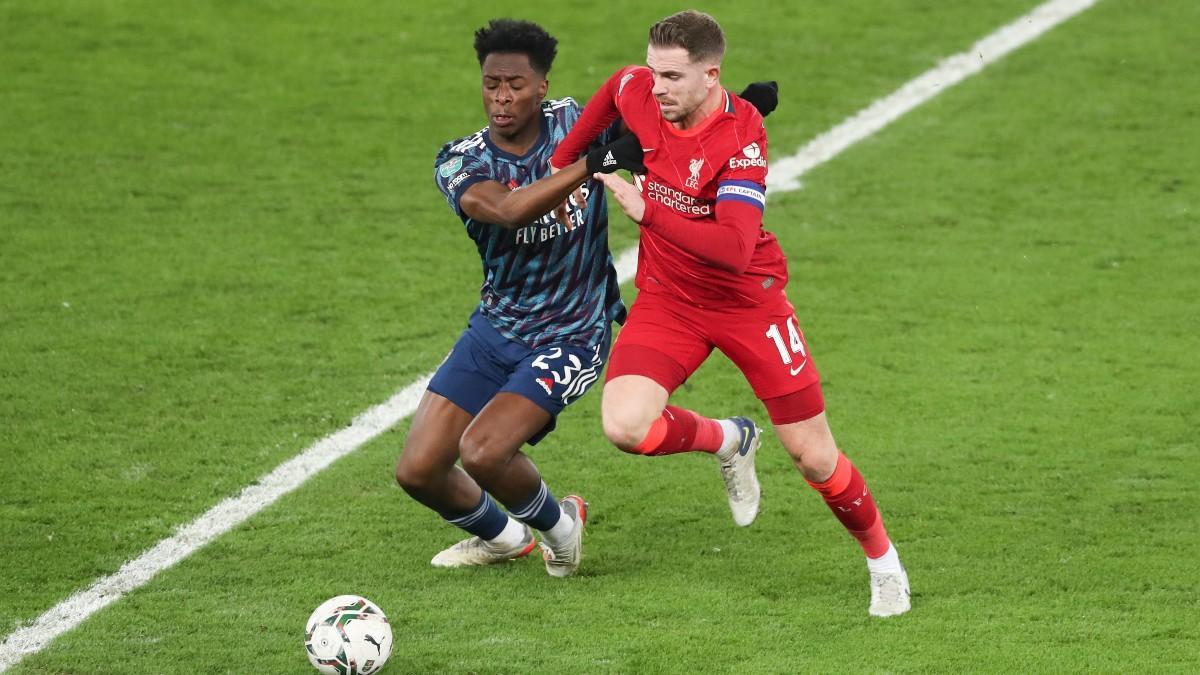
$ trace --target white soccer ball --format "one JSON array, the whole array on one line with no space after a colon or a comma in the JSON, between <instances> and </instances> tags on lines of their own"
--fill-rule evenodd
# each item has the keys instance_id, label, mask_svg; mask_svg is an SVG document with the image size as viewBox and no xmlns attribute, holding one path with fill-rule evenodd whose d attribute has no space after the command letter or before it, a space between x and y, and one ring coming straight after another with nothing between
<instances>
[{"instance_id":1,"label":"white soccer ball","mask_svg":"<svg viewBox=\"0 0 1200 675\"><path fill-rule=\"evenodd\" d=\"M382 668L392 652L392 630L387 618L379 607L368 599L355 595L342 595L330 599L320 605L310 616L306 625L305 645L309 660L317 670L328 675L370 675Z\"/></svg>"}]
</instances>

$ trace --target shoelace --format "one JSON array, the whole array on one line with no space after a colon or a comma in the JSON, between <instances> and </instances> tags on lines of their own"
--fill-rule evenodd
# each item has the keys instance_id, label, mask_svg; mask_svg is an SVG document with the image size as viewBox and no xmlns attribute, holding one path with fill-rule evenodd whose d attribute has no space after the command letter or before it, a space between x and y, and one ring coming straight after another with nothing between
<instances>
[{"instance_id":1,"label":"shoelace","mask_svg":"<svg viewBox=\"0 0 1200 675\"><path fill-rule=\"evenodd\" d=\"M903 585L897 575L891 574L882 575L872 580L878 596L882 599L889 595L886 599L900 601L903 597Z\"/></svg>"},{"instance_id":2,"label":"shoelace","mask_svg":"<svg viewBox=\"0 0 1200 675\"><path fill-rule=\"evenodd\" d=\"M564 565L569 563L567 561L560 558L549 545L539 541L539 546L542 551L543 557L544 560L551 564Z\"/></svg>"},{"instance_id":3,"label":"shoelace","mask_svg":"<svg viewBox=\"0 0 1200 675\"><path fill-rule=\"evenodd\" d=\"M735 499L740 499L741 496L733 469L737 457L725 462L721 462L722 474L728 493L732 495Z\"/></svg>"}]
</instances>

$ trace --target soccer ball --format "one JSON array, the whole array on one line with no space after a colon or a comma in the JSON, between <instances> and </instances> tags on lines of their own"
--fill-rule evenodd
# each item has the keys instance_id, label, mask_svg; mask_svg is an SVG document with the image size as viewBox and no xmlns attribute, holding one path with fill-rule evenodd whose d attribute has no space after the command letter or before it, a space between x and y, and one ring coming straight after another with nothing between
<instances>
[{"instance_id":1,"label":"soccer ball","mask_svg":"<svg viewBox=\"0 0 1200 675\"><path fill-rule=\"evenodd\" d=\"M305 645L309 660L317 670L328 675L370 675L377 672L388 659L392 650L392 630L387 618L379 607L368 599L355 595L340 595L323 602L310 616L306 625Z\"/></svg>"}]
</instances>

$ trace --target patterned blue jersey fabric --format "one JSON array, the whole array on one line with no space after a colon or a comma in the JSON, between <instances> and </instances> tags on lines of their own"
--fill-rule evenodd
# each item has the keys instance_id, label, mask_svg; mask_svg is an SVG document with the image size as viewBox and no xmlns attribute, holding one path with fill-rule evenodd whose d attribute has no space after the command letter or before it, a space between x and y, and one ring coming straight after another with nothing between
<instances>
[{"instance_id":1,"label":"patterned blue jersey fabric","mask_svg":"<svg viewBox=\"0 0 1200 675\"><path fill-rule=\"evenodd\" d=\"M477 246L484 272L479 311L502 335L535 348L552 343L592 345L600 341L614 320L623 324L625 313L608 244L607 208L603 186L592 178L583 186L587 206L581 209L571 198L568 210L568 223L560 223L553 212L524 227L511 229L473 220L462 211L460 197L470 186L483 181L497 181L513 190L549 175L549 158L580 115L580 107L572 98L543 101L540 137L525 155L517 156L500 149L490 141L488 128L446 144L437 156L433 178Z\"/></svg>"}]
</instances>

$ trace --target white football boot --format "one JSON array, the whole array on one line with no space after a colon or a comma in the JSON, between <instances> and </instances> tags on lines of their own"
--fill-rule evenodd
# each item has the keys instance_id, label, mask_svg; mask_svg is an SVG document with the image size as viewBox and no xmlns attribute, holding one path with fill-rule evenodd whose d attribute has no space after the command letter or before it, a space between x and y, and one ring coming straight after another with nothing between
<instances>
[{"instance_id":1,"label":"white football boot","mask_svg":"<svg viewBox=\"0 0 1200 675\"><path fill-rule=\"evenodd\" d=\"M755 464L756 454L761 442L761 432L752 420L745 417L735 417L730 420L737 426L741 437L736 452L728 460L720 460L720 471L725 484L730 508L735 522L738 526L746 527L753 523L759 512L761 489L756 475Z\"/></svg>"},{"instance_id":2,"label":"white football boot","mask_svg":"<svg viewBox=\"0 0 1200 675\"><path fill-rule=\"evenodd\" d=\"M552 546L543 540L540 545L548 574L554 577L566 577L572 575L578 568L582 555L582 538L587 516L588 504L578 495L568 495L559 502L560 507L574 522L571 534L561 546Z\"/></svg>"},{"instance_id":3,"label":"white football boot","mask_svg":"<svg viewBox=\"0 0 1200 675\"><path fill-rule=\"evenodd\" d=\"M901 568L901 572L871 573L870 577L871 585L871 600L869 610L869 615L877 617L887 617L896 616L907 612L911 609L910 588L906 572Z\"/></svg>"},{"instance_id":4,"label":"white football boot","mask_svg":"<svg viewBox=\"0 0 1200 675\"><path fill-rule=\"evenodd\" d=\"M432 566L444 568L452 568L495 564L527 556L536 547L536 541L529 527L525 526L525 536L519 544L511 548L499 547L478 537L472 537L459 542L437 554L431 561Z\"/></svg>"}]
</instances>

